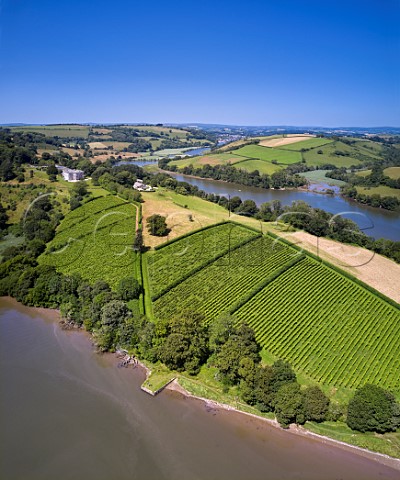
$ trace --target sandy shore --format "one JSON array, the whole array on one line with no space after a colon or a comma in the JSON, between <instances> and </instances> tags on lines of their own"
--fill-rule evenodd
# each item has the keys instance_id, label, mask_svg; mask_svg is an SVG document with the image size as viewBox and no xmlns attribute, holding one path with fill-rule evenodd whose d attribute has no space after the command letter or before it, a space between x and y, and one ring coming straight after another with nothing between
<instances>
[{"instance_id":1,"label":"sandy shore","mask_svg":"<svg viewBox=\"0 0 400 480\"><path fill-rule=\"evenodd\" d=\"M290 434L299 435L305 437L313 438L317 441L327 444L336 446L340 448L373 460L397 470L400 471L400 460L387 455L378 453L334 439L314 433L301 426L291 425L289 429L284 430ZM232 412L249 416L258 420L258 421L265 422L275 428L282 429L277 421L239 410L229 405L224 404L202 397L191 394L180 385L177 379L176 379L164 388L164 389L176 392L188 398L196 399L202 401L207 405L215 409L227 410Z\"/></svg>"}]
</instances>

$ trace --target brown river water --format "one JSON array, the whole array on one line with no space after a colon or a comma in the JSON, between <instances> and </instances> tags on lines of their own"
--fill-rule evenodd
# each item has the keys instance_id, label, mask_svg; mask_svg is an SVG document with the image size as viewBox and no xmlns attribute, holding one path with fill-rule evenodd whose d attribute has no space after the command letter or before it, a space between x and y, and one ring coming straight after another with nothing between
<instances>
[{"instance_id":1,"label":"brown river water","mask_svg":"<svg viewBox=\"0 0 400 480\"><path fill-rule=\"evenodd\" d=\"M91 479L102 480L223 479L270 480L303 479L309 480L340 479L400 479L400 471L354 452L280 430L261 420L234 412L210 408L202 401L185 397L177 392L165 391L153 398L139 389L145 373L139 370L116 368L117 360L112 355L95 355L89 335L79 332L66 332L60 329L55 314L27 308L8 298L0 298L0 480L72 480Z\"/></svg>"}]
</instances>

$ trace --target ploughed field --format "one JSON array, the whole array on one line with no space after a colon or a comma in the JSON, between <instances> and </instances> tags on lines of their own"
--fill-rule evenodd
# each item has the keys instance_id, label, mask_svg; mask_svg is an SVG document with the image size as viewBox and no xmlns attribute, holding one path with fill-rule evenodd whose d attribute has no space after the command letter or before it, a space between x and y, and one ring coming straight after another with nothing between
<instances>
[{"instance_id":1,"label":"ploughed field","mask_svg":"<svg viewBox=\"0 0 400 480\"><path fill-rule=\"evenodd\" d=\"M40 264L53 266L59 271L65 274L78 273L85 279L93 283L99 280L104 280L114 288L122 278L130 276L140 277L139 270L139 258L132 248L136 229L136 207L114 196L107 196L95 199L72 211L63 219L57 230L55 238L47 245L47 249L39 258Z\"/></svg>"},{"instance_id":2,"label":"ploughed field","mask_svg":"<svg viewBox=\"0 0 400 480\"><path fill-rule=\"evenodd\" d=\"M190 234L158 247L157 251L145 253L147 272L156 319L168 318L185 309L192 309L205 315L207 322L211 322L224 312L234 314L240 322L246 322L254 328L259 341L271 354L284 359L319 383L340 387L354 388L370 382L396 392L400 392L400 311L397 305L341 272L269 235L262 235L246 227L227 222Z\"/></svg>"}]
</instances>

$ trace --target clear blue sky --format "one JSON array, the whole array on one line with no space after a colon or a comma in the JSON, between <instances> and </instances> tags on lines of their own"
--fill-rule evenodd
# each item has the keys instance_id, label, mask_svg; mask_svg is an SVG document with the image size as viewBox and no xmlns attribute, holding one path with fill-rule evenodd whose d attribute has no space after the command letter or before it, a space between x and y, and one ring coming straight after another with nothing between
<instances>
[{"instance_id":1,"label":"clear blue sky","mask_svg":"<svg viewBox=\"0 0 400 480\"><path fill-rule=\"evenodd\" d=\"M0 0L0 123L14 122L37 123L76 122L196 122L253 125L389 126L400 126L400 2L396 0L353 0L317 1L311 0L183 1L117 0L113 2L100 0Z\"/></svg>"}]
</instances>

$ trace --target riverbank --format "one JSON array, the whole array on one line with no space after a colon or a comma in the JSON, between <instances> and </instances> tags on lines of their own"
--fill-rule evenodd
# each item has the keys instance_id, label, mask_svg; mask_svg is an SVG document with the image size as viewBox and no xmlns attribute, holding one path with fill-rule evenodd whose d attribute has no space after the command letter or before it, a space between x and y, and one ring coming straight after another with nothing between
<instances>
[{"instance_id":1,"label":"riverbank","mask_svg":"<svg viewBox=\"0 0 400 480\"><path fill-rule=\"evenodd\" d=\"M335 215L338 214L354 221L364 233L376 239L385 238L395 241L400 241L400 212L380 209L357 203L339 194L334 195L321 193L300 188L294 189L276 190L253 187L227 182L221 180L205 179L200 177L162 170L158 170L168 174L179 181L186 182L210 194L228 197L238 196L245 200L253 200L259 208L262 203L278 200L283 205L291 205L293 201L303 201L315 208L322 209Z\"/></svg>"},{"instance_id":2,"label":"riverbank","mask_svg":"<svg viewBox=\"0 0 400 480\"><path fill-rule=\"evenodd\" d=\"M263 414L253 407L238 401L238 398L233 399L229 405L229 396L222 393L219 388L214 388L202 379L187 377L170 371L164 367L156 366L139 360L137 370L132 368L126 370L139 371L142 378L142 389L148 393L154 394L163 390L176 392L187 398L191 398L204 402L207 409L218 409L243 414L267 423L283 432L314 438L323 443L337 445L352 452L358 452L363 456L400 471L400 459L364 448L323 435L313 432L307 428L293 425L287 430L282 429L272 414ZM24 306L11 297L0 297L3 303L10 309L14 308L21 309L31 317L39 317L44 319L46 323L60 323L60 314L58 310ZM105 353L97 357L112 367L117 367L118 360L113 353ZM93 346L93 337L83 329L66 330L66 332L83 333ZM359 438L361 434L351 433L353 440ZM151 387L147 391L146 383ZM152 370L156 374L151 377Z\"/></svg>"},{"instance_id":3,"label":"riverbank","mask_svg":"<svg viewBox=\"0 0 400 480\"><path fill-rule=\"evenodd\" d=\"M97 355L88 336L79 334L79 330L63 331L57 322L50 323L25 307L12 308L10 303L0 300L0 370L4 388L0 397L0 418L4 440L0 446L0 477L10 479L23 478L28 480L50 478L68 480L86 477L100 480L142 478L157 478L167 480L196 480L205 478L223 480L294 480L338 480L375 480L379 478L394 480L399 478L398 470L369 459L310 438L290 434L257 418L213 406L197 399L190 399L174 391L167 390L153 398L139 390L145 378L143 368L117 368L118 359L113 354ZM28 447L21 449L21 437Z\"/></svg>"},{"instance_id":4,"label":"riverbank","mask_svg":"<svg viewBox=\"0 0 400 480\"><path fill-rule=\"evenodd\" d=\"M238 409L233 406L192 394L180 385L179 379L175 379L165 386L165 390L176 392L187 398L196 399L205 403L207 408L226 410L227 411L249 416L262 422L266 422L271 426L287 433L314 439L325 444L333 445L349 452L356 453L364 457L375 461L400 471L400 459L395 458L385 454L378 453L322 435L313 432L302 426L292 424L288 429L284 430L279 424L276 419L268 418Z\"/></svg>"}]
</instances>

